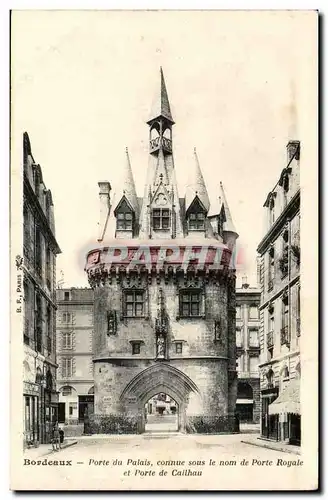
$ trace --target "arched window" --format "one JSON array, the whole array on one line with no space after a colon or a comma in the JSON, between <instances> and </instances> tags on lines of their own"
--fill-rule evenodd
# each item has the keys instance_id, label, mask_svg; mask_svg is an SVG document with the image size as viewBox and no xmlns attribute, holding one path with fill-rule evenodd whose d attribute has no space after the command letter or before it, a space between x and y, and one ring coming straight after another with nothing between
<instances>
[{"instance_id":1,"label":"arched window","mask_svg":"<svg viewBox=\"0 0 328 500\"><path fill-rule=\"evenodd\" d=\"M72 394L72 387L70 386L65 386L61 388L62 397L63 396L71 396Z\"/></svg>"},{"instance_id":2,"label":"arched window","mask_svg":"<svg viewBox=\"0 0 328 500\"><path fill-rule=\"evenodd\" d=\"M168 139L171 140L172 135L171 130L170 128L167 128L164 130L163 137Z\"/></svg>"}]
</instances>

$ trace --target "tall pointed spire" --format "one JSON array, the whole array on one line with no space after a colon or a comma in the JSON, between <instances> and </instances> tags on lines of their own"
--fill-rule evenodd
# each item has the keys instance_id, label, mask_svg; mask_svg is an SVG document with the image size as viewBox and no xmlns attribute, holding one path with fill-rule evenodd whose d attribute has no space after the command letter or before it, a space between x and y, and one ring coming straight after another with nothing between
<instances>
[{"instance_id":1,"label":"tall pointed spire","mask_svg":"<svg viewBox=\"0 0 328 500\"><path fill-rule=\"evenodd\" d=\"M122 170L121 180L120 185L116 192L116 206L114 207L114 211L124 195L125 197L131 207L134 211L136 215L138 215L139 209L136 191L135 184L132 171L131 166L128 150L126 147L126 158L124 166Z\"/></svg>"},{"instance_id":2,"label":"tall pointed spire","mask_svg":"<svg viewBox=\"0 0 328 500\"><path fill-rule=\"evenodd\" d=\"M195 198L197 196L207 212L209 210L210 204L209 198L204 179L201 171L197 154L195 147L194 150L194 168L191 179L190 183L187 185L185 198L186 200L186 211L188 209Z\"/></svg>"},{"instance_id":3,"label":"tall pointed spire","mask_svg":"<svg viewBox=\"0 0 328 500\"><path fill-rule=\"evenodd\" d=\"M166 88L162 67L160 67L160 89L155 92L157 92L154 99L151 112L150 117L147 123L151 123L155 119L161 116L168 120L172 123L174 123L171 112L170 105Z\"/></svg>"},{"instance_id":4,"label":"tall pointed spire","mask_svg":"<svg viewBox=\"0 0 328 500\"><path fill-rule=\"evenodd\" d=\"M227 232L234 233L238 236L238 234L235 228L232 218L225 194L222 182L220 182L220 196L224 210L225 217L225 221L223 224L223 230Z\"/></svg>"}]
</instances>

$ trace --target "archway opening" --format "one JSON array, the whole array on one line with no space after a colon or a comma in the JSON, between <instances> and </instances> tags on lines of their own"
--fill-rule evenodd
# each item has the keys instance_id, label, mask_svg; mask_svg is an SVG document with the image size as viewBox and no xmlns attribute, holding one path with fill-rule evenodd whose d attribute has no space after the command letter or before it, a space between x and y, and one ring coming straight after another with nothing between
<instances>
[{"instance_id":1,"label":"archway opening","mask_svg":"<svg viewBox=\"0 0 328 500\"><path fill-rule=\"evenodd\" d=\"M144 408L145 416L145 432L153 433L162 432L174 432L178 431L179 419L179 404L169 395L161 392L151 397L146 403Z\"/></svg>"}]
</instances>

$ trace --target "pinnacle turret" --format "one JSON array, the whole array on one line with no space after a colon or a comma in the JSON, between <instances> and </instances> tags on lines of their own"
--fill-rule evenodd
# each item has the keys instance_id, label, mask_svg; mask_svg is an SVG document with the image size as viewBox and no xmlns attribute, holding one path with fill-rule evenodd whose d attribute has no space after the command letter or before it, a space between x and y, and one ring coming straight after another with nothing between
<instances>
[{"instance_id":1,"label":"pinnacle turret","mask_svg":"<svg viewBox=\"0 0 328 500\"><path fill-rule=\"evenodd\" d=\"M204 179L201 171L197 154L195 147L194 150L194 167L189 184L187 185L185 198L186 200L186 212L188 210L196 196L203 206L206 212L208 212L210 205L209 198Z\"/></svg>"},{"instance_id":2,"label":"pinnacle turret","mask_svg":"<svg viewBox=\"0 0 328 500\"><path fill-rule=\"evenodd\" d=\"M235 228L232 218L225 194L222 182L220 182L220 197L222 202L222 206L224 210L225 219L223 225L223 230L226 232L235 233L238 238L238 234Z\"/></svg>"},{"instance_id":3,"label":"pinnacle turret","mask_svg":"<svg viewBox=\"0 0 328 500\"><path fill-rule=\"evenodd\" d=\"M121 180L117 189L115 193L115 198L116 206L114 206L114 212L120 203L123 197L124 197L136 215L138 215L139 210L135 184L132 171L131 166L128 150L126 147L126 157L123 169L122 170Z\"/></svg>"}]
</instances>

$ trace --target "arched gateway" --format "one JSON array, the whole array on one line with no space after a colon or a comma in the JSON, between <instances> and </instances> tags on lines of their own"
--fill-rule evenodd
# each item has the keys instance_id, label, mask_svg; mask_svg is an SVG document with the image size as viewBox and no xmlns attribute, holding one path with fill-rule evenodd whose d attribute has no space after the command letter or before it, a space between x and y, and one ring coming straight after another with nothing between
<instances>
[{"instance_id":1,"label":"arched gateway","mask_svg":"<svg viewBox=\"0 0 328 500\"><path fill-rule=\"evenodd\" d=\"M145 431L145 416L144 409L145 405L150 398L159 393L164 393L170 395L178 405L179 409L178 424L178 430L184 432L186 427L186 414L188 410L197 411L196 406L201 406L201 397L198 389L194 382L185 374L173 366L166 363L161 363L145 369L131 380L124 389L120 397L122 409L127 414L138 414L138 432L141 433Z\"/></svg>"}]
</instances>

